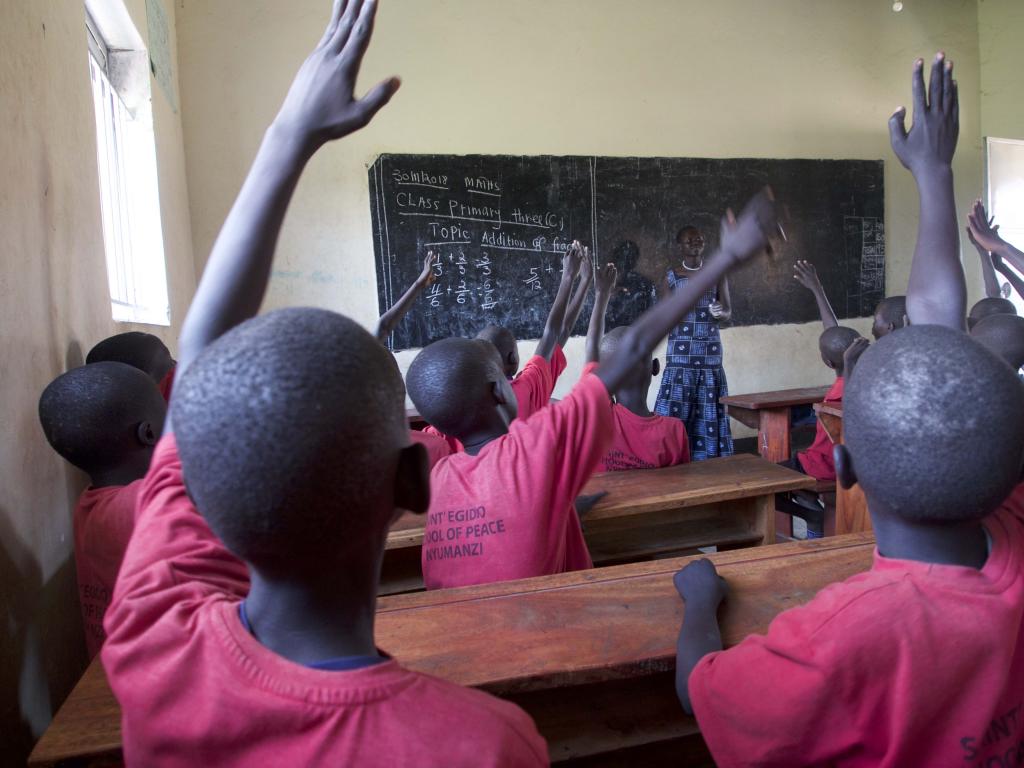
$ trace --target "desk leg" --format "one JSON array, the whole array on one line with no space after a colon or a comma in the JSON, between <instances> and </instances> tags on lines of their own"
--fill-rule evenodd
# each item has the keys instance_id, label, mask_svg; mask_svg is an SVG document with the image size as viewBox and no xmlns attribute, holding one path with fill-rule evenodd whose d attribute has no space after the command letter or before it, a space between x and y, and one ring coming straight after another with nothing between
<instances>
[{"instance_id":1,"label":"desk leg","mask_svg":"<svg viewBox=\"0 0 1024 768\"><path fill-rule=\"evenodd\" d=\"M835 533L839 535L843 534L869 531L873 530L864 494L858 483L848 490L837 487L837 499Z\"/></svg>"},{"instance_id":2,"label":"desk leg","mask_svg":"<svg viewBox=\"0 0 1024 768\"><path fill-rule=\"evenodd\" d=\"M776 528L777 524L775 506L775 497L773 493L768 495L756 497L753 501L755 529L762 535L761 545L775 544L776 539Z\"/></svg>"},{"instance_id":3,"label":"desk leg","mask_svg":"<svg viewBox=\"0 0 1024 768\"><path fill-rule=\"evenodd\" d=\"M865 496L859 484L847 490L837 483L836 488L836 520L835 531L837 535L848 533L864 532L873 530L868 510ZM841 438L844 438L844 431L841 429Z\"/></svg>"},{"instance_id":4,"label":"desk leg","mask_svg":"<svg viewBox=\"0 0 1024 768\"><path fill-rule=\"evenodd\" d=\"M790 459L791 444L790 440L791 420L791 411L789 407L779 408L763 409L759 411L760 415L758 437L758 447L760 455L769 461L776 462L784 461ZM784 513L775 513L775 530L778 535L792 538L793 534L792 523L792 517ZM766 543L775 543L771 541Z\"/></svg>"}]
</instances>

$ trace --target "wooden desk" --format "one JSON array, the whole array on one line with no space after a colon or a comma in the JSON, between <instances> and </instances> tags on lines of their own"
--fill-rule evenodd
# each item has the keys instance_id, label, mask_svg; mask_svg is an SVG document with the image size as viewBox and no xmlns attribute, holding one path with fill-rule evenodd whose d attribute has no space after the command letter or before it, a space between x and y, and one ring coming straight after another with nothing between
<instances>
[{"instance_id":1,"label":"wooden desk","mask_svg":"<svg viewBox=\"0 0 1024 768\"><path fill-rule=\"evenodd\" d=\"M871 531L872 527L865 496L858 483L849 489L844 489L837 481L836 486L836 534ZM815 404L814 408L819 420L834 443L843 443L843 405L841 401Z\"/></svg>"},{"instance_id":2,"label":"wooden desk","mask_svg":"<svg viewBox=\"0 0 1024 768\"><path fill-rule=\"evenodd\" d=\"M822 402L830 387L820 387L800 388L722 397L719 402L725 405L728 415L747 426L758 430L758 450L760 455L772 462L786 461L791 458L791 407ZM792 538L792 517L779 512L776 516L776 533Z\"/></svg>"},{"instance_id":3,"label":"wooden desk","mask_svg":"<svg viewBox=\"0 0 1024 768\"><path fill-rule=\"evenodd\" d=\"M427 425L427 423L418 412L415 408L406 408L406 418L410 429L421 430Z\"/></svg>"},{"instance_id":4,"label":"wooden desk","mask_svg":"<svg viewBox=\"0 0 1024 768\"><path fill-rule=\"evenodd\" d=\"M602 758L625 764L710 765L694 719L685 716L675 699L673 680L675 645L684 607L674 588L671 576L691 558L679 558L458 589L381 598L378 603L377 642L406 666L504 696L526 708L547 740L553 762ZM777 613L808 601L820 588L870 568L874 544L870 533L824 539L725 552L710 556L730 585L730 594L720 613L723 641L728 648L752 633L763 633ZM120 713L97 658L66 701L28 759L31 766L52 765L79 757L86 764L109 763L120 758Z\"/></svg>"},{"instance_id":5,"label":"wooden desk","mask_svg":"<svg viewBox=\"0 0 1024 768\"><path fill-rule=\"evenodd\" d=\"M738 455L660 469L625 471L594 475L582 491L585 496L606 490L608 495L583 517L584 533L595 565L609 565L680 554L711 545L728 548L774 543L774 494L814 486L814 479L746 453ZM408 514L399 519L389 532L381 582L381 595L421 589L420 551L424 536L424 517Z\"/></svg>"}]
</instances>

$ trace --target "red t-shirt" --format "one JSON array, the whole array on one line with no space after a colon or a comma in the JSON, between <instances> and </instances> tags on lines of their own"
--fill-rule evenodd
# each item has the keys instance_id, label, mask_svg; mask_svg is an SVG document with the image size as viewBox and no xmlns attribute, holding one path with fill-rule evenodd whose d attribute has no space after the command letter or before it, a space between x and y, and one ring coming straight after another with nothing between
<instances>
[{"instance_id":1,"label":"red t-shirt","mask_svg":"<svg viewBox=\"0 0 1024 768\"><path fill-rule=\"evenodd\" d=\"M772 622L766 636L752 635L731 649L704 656L690 676L689 691L700 728L718 766L954 766L961 767L1018 765L1024 738L1024 488L1020 487L984 524L991 538L991 552L982 570L885 558L876 552L872 570L823 589L809 604L782 613Z\"/></svg>"},{"instance_id":2,"label":"red t-shirt","mask_svg":"<svg viewBox=\"0 0 1024 768\"><path fill-rule=\"evenodd\" d=\"M159 442L140 497L136 531L129 546L106 621L108 638L101 655L114 693L121 704L124 758L127 765L194 766L320 765L409 766L531 766L547 764L546 746L528 716L512 703L405 669L393 660L349 671L321 671L290 662L262 646L242 625L237 607L249 588L246 567L225 549L187 498L173 435Z\"/></svg>"},{"instance_id":3,"label":"red t-shirt","mask_svg":"<svg viewBox=\"0 0 1024 768\"><path fill-rule=\"evenodd\" d=\"M103 618L112 597L118 572L133 531L136 505L143 481L139 479L125 486L90 487L81 494L73 514L75 558L79 595L89 657L93 658L104 642Z\"/></svg>"},{"instance_id":4,"label":"red t-shirt","mask_svg":"<svg viewBox=\"0 0 1024 768\"><path fill-rule=\"evenodd\" d=\"M428 590L530 577L588 568L592 565L573 502L606 451L612 435L612 411L607 390L595 375L584 377L563 401L541 410L528 419L513 421L508 434L487 444L476 457L462 452L441 460L431 474L432 495L422 551L423 576Z\"/></svg>"},{"instance_id":5,"label":"red t-shirt","mask_svg":"<svg viewBox=\"0 0 1024 768\"><path fill-rule=\"evenodd\" d=\"M175 374L176 366L172 366L172 367L163 378L158 385L158 387L165 401L169 403L172 391L173 383Z\"/></svg>"},{"instance_id":6,"label":"red t-shirt","mask_svg":"<svg viewBox=\"0 0 1024 768\"><path fill-rule=\"evenodd\" d=\"M685 425L679 419L654 415L647 417L638 416L619 404L613 406L614 425L613 438L610 448L598 465L597 472L658 468L672 466L691 461ZM583 376L592 373L599 365L596 361L584 365Z\"/></svg>"},{"instance_id":7,"label":"red t-shirt","mask_svg":"<svg viewBox=\"0 0 1024 768\"><path fill-rule=\"evenodd\" d=\"M833 442L819 420L817 425L815 439L811 446L806 451L798 453L800 463L806 473L818 480L827 481L836 479L833 455ZM825 396L823 402L842 402L844 387L844 377L837 377L834 383Z\"/></svg>"},{"instance_id":8,"label":"red t-shirt","mask_svg":"<svg viewBox=\"0 0 1024 768\"><path fill-rule=\"evenodd\" d=\"M429 465L432 469L441 458L443 458L453 452L445 438L437 433L428 433L418 430L410 430L410 442L422 444L428 452Z\"/></svg>"},{"instance_id":9,"label":"red t-shirt","mask_svg":"<svg viewBox=\"0 0 1024 768\"><path fill-rule=\"evenodd\" d=\"M534 355L510 384L515 393L518 404L518 419L526 419L549 404L558 376L564 368L565 357L557 345L550 362L541 356ZM560 367L556 360L560 354L562 360Z\"/></svg>"},{"instance_id":10,"label":"red t-shirt","mask_svg":"<svg viewBox=\"0 0 1024 768\"><path fill-rule=\"evenodd\" d=\"M548 405L558 378L565 369L567 362L561 347L556 345L550 362L539 356L534 356L511 383L518 403L518 419L524 420L537 411ZM421 432L441 438L448 444L451 453L464 452L464 446L455 438L444 434L428 424Z\"/></svg>"}]
</instances>

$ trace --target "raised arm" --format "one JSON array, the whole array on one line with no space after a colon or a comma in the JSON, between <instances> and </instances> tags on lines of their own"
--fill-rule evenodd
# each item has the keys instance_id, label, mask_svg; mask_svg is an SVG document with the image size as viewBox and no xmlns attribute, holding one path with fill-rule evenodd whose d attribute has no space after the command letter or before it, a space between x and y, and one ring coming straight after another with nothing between
<instances>
[{"instance_id":1,"label":"raised arm","mask_svg":"<svg viewBox=\"0 0 1024 768\"><path fill-rule=\"evenodd\" d=\"M256 314L262 302L282 221L299 178L308 160L326 142L343 137L365 126L400 86L397 77L380 83L361 99L355 99L354 90L360 65L370 39L377 6L376 0L335 0L329 24L320 42L300 68L280 110L267 131L249 173L215 243L181 331L176 379L206 346L233 327Z\"/></svg>"},{"instance_id":2,"label":"raised arm","mask_svg":"<svg viewBox=\"0 0 1024 768\"><path fill-rule=\"evenodd\" d=\"M977 199L968 215L968 229L971 240L977 247L990 253L993 267L1006 277L1018 294L1024 296L1024 281L1004 262L1008 262L1019 271L1024 271L1024 253L1007 242L998 233L998 225L993 226L993 219L989 218L981 201Z\"/></svg>"},{"instance_id":3,"label":"raised arm","mask_svg":"<svg viewBox=\"0 0 1024 768\"><path fill-rule=\"evenodd\" d=\"M584 246L582 260L580 268L580 280L568 304L558 341L559 346L564 347L572 333L581 312L586 296L594 277L594 270L589 248Z\"/></svg>"},{"instance_id":4,"label":"raised arm","mask_svg":"<svg viewBox=\"0 0 1024 768\"><path fill-rule=\"evenodd\" d=\"M838 326L838 321L816 272L815 266L805 260L798 260L795 265L795 272L794 277L799 283L812 292L816 301L821 321L825 330Z\"/></svg>"},{"instance_id":5,"label":"raised arm","mask_svg":"<svg viewBox=\"0 0 1024 768\"><path fill-rule=\"evenodd\" d=\"M600 347L605 328L605 317L610 298L614 290L617 278L617 267L612 263L608 263L597 270L595 299L587 333L585 349L586 363L595 363L600 361Z\"/></svg>"},{"instance_id":6,"label":"raised arm","mask_svg":"<svg viewBox=\"0 0 1024 768\"><path fill-rule=\"evenodd\" d=\"M414 282L398 301L383 315L379 318L375 334L376 338L383 343L410 309L421 292L435 282L436 278L434 268L437 263L438 255L432 251L428 251L421 273Z\"/></svg>"},{"instance_id":7,"label":"raised arm","mask_svg":"<svg viewBox=\"0 0 1024 768\"><path fill-rule=\"evenodd\" d=\"M610 393L616 391L635 366L643 361L691 308L695 306L701 295L719 282L730 269L766 248L769 234L781 232L771 191L766 189L754 197L747 205L738 220L728 211L723 224L719 250L695 276L687 281L686 285L664 298L638 318L624 336L615 353L602 362L595 372Z\"/></svg>"},{"instance_id":8,"label":"raised arm","mask_svg":"<svg viewBox=\"0 0 1024 768\"><path fill-rule=\"evenodd\" d=\"M918 235L907 290L907 313L912 324L935 324L963 330L966 316L966 283L959 255L959 235L956 214L951 163L958 139L958 103L957 84L953 79L952 64L939 52L933 61L927 103L923 75L923 60L919 59L914 64L912 83L914 111L912 126L908 134L905 127L906 108L900 107L889 120L891 144L900 161L913 175L919 192L920 206Z\"/></svg>"},{"instance_id":9,"label":"raised arm","mask_svg":"<svg viewBox=\"0 0 1024 768\"><path fill-rule=\"evenodd\" d=\"M993 254L992 259L994 267L1006 278L1012 288L1020 297L1024 298L1024 280L1012 269L1003 261L1001 256Z\"/></svg>"},{"instance_id":10,"label":"raised arm","mask_svg":"<svg viewBox=\"0 0 1024 768\"><path fill-rule=\"evenodd\" d=\"M580 269L583 254L582 247L578 241L574 241L563 257L563 269L560 283L546 322L543 334L535 350L535 355L542 357L550 361L561 332L566 312L567 305L573 282Z\"/></svg>"},{"instance_id":11,"label":"raised arm","mask_svg":"<svg viewBox=\"0 0 1024 768\"><path fill-rule=\"evenodd\" d=\"M969 240L975 247L979 257L985 288L985 296L989 298L997 298L1001 296L1001 292L999 283L993 263L993 259L989 251L980 245L974 235L969 225L966 230Z\"/></svg>"},{"instance_id":12,"label":"raised arm","mask_svg":"<svg viewBox=\"0 0 1024 768\"><path fill-rule=\"evenodd\" d=\"M688 688L690 674L702 658L709 653L722 650L723 646L716 611L728 592L726 582L718 574L712 562L704 558L690 563L674 575L674 583L685 604L684 618L677 643L676 675L675 684L678 699L686 713L693 715L693 710Z\"/></svg>"}]
</instances>

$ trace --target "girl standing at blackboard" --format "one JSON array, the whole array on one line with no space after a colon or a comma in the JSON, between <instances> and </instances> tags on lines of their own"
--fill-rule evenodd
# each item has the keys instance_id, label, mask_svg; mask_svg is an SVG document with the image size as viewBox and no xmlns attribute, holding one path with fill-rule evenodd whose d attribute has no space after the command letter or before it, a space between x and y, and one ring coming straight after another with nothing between
<instances>
[{"instance_id":1,"label":"girl standing at blackboard","mask_svg":"<svg viewBox=\"0 0 1024 768\"><path fill-rule=\"evenodd\" d=\"M665 366L655 410L658 415L676 417L684 422L690 443L692 460L699 461L709 458L732 455L733 444L729 422L719 398L728 395L726 376L722 363L723 356L718 323L731 317L731 305L727 278L723 277L717 285L704 293L698 302L669 335ZM660 298L684 285L704 267L705 238L695 226L686 226L678 232L676 239L682 261L680 265L669 270L660 288Z\"/></svg>"}]
</instances>

